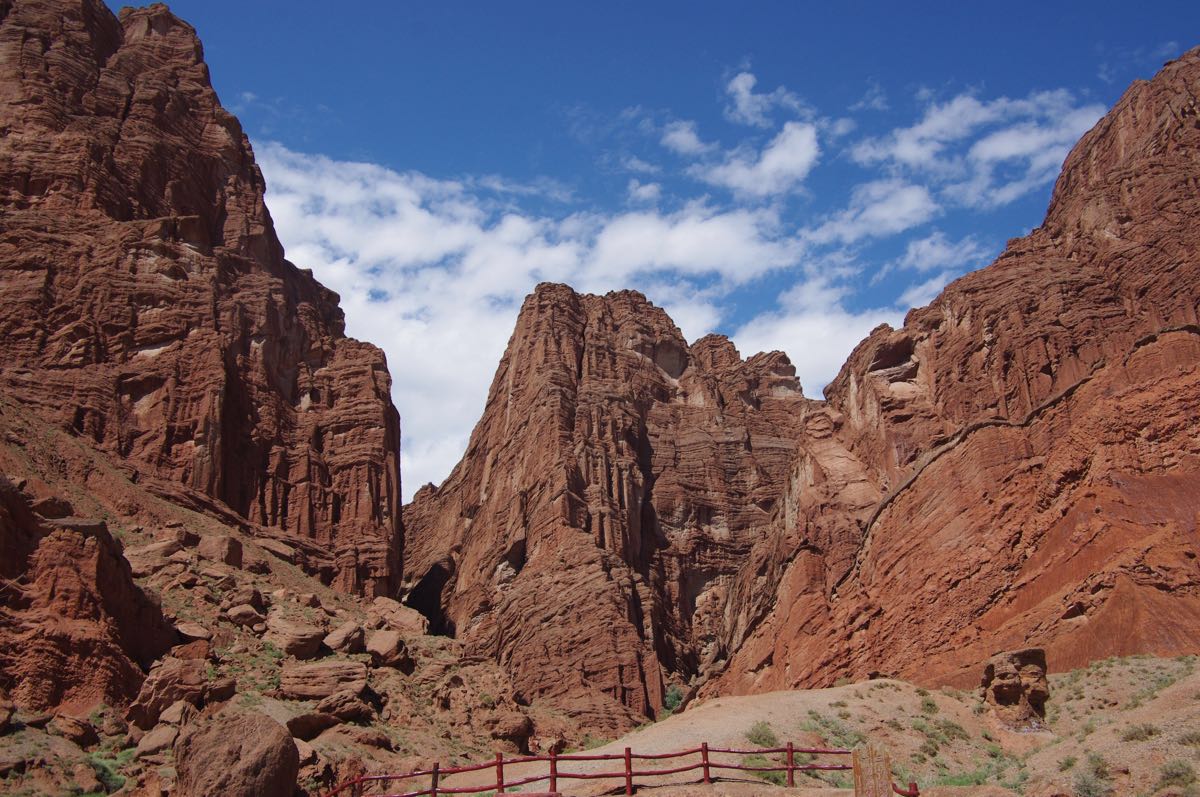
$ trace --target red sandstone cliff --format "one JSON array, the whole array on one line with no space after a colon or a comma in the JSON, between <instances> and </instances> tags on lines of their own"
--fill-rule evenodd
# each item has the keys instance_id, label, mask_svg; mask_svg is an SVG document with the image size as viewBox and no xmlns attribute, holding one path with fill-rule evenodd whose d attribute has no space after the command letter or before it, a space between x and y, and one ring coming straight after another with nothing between
<instances>
[{"instance_id":1,"label":"red sandstone cliff","mask_svg":"<svg viewBox=\"0 0 1200 797\"><path fill-rule=\"evenodd\" d=\"M56 2L0 2L0 263L0 290L6 311L0 321L0 383L8 393L186 498L193 494L223 502L248 521L315 544L309 547L311 564L342 590L382 595L395 589L400 569L399 428L383 354L375 347L347 338L336 296L285 259L263 202L264 183L241 127L215 97L195 32L161 5L123 12L118 21L99 0Z\"/></svg>"},{"instance_id":2,"label":"red sandstone cliff","mask_svg":"<svg viewBox=\"0 0 1200 797\"><path fill-rule=\"evenodd\" d=\"M706 337L689 348L666 316L635 293L581 296L562 286L541 286L526 302L466 455L443 486L423 488L405 510L407 600L460 636L472 650L505 664L528 697L546 697L602 726L616 704L628 723L658 708L665 682L688 680L712 694L828 684L840 676L882 671L929 682L962 680L996 649L1043 645L1055 669L1130 651L1175 654L1200 650L1200 571L1196 559L1200 505L1200 327L1198 323L1200 142L1200 49L1169 65L1152 82L1136 84L1069 156L1043 227L1011 244L995 264L954 283L931 306L911 312L903 329L879 328L857 348L822 402L803 399L783 355L756 355L743 363L726 340Z\"/></svg>"}]
</instances>

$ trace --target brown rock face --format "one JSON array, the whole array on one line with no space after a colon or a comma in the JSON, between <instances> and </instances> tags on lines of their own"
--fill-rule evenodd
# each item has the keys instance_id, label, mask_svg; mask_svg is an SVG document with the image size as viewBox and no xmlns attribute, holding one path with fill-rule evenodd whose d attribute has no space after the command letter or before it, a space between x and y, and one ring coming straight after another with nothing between
<instances>
[{"instance_id":1,"label":"brown rock face","mask_svg":"<svg viewBox=\"0 0 1200 797\"><path fill-rule=\"evenodd\" d=\"M336 296L285 259L263 202L264 183L238 121L218 104L195 32L160 5L123 12L119 22L99 0L40 2L18 0L0 5L0 286L6 309L0 322L0 382L4 390L112 456L171 486L171 492L217 498L250 522L316 543L313 565L342 590L383 595L399 583L399 420L389 398L390 379L380 350L347 338Z\"/></svg>"},{"instance_id":2,"label":"brown rock face","mask_svg":"<svg viewBox=\"0 0 1200 797\"><path fill-rule=\"evenodd\" d=\"M1200 175L1200 50L1192 50L1148 82L1136 82L1107 116L1077 144L1064 165L1043 227L1009 245L993 265L954 282L930 306L910 312L903 329L879 328L858 347L827 392L829 405L846 420L840 436L884 498L852 514L858 533L830 541L808 538L770 557L773 566L795 556L762 590L748 573L742 584L751 612L770 611L739 648L717 690L759 690L826 683L840 675L862 676L875 669L926 682L970 684L979 664L995 650L1042 646L1055 667L1076 668L1095 658L1143 652L1171 655L1195 652L1200 638L1200 570L1196 558L1200 509L1200 446L1194 432L1200 412L1200 238L1195 234L1200 198L1192 187ZM816 528L825 518L808 513L803 524Z\"/></svg>"},{"instance_id":3,"label":"brown rock face","mask_svg":"<svg viewBox=\"0 0 1200 797\"><path fill-rule=\"evenodd\" d=\"M122 704L134 697L142 684L144 668L179 640L159 608L135 583L130 568L103 522L70 517L47 519L33 512L37 500L0 475L0 575L6 586L0 593L0 687L7 689L16 705L35 712L56 709L88 711L99 703Z\"/></svg>"},{"instance_id":4,"label":"brown rock face","mask_svg":"<svg viewBox=\"0 0 1200 797\"><path fill-rule=\"evenodd\" d=\"M1045 718L1045 701L1050 698L1045 652L1037 647L1023 650L998 654L989 659L985 667L980 686L983 699L997 717L1008 726L1018 729L1040 728Z\"/></svg>"},{"instance_id":5,"label":"brown rock face","mask_svg":"<svg viewBox=\"0 0 1200 797\"><path fill-rule=\"evenodd\" d=\"M262 714L247 713L221 715L200 726L187 729L179 736L174 748L178 777L173 793L183 797L208 797L219 794L231 797L291 797L295 788L299 767L299 755L288 731L276 721Z\"/></svg>"},{"instance_id":6,"label":"brown rock face","mask_svg":"<svg viewBox=\"0 0 1200 797\"><path fill-rule=\"evenodd\" d=\"M579 295L564 286L543 285L527 300L490 392L488 404L464 459L441 488L424 487L406 510L407 603L430 617L432 631L456 632L473 654L494 657L510 669L516 688L527 697L552 697L598 729L617 729L661 708L664 672L695 673L718 658L726 591L753 542L766 531L806 426L827 424L820 410L803 397L789 362L779 352L742 361L730 341L712 335L689 347L671 320L639 294Z\"/></svg>"},{"instance_id":7,"label":"brown rock face","mask_svg":"<svg viewBox=\"0 0 1200 797\"><path fill-rule=\"evenodd\" d=\"M659 708L664 679L694 680L708 694L813 686L878 670L921 681L968 683L993 650L1042 645L1058 667L1074 667L1096 657L1137 652L1171 655L1200 650L1200 536L1200 446L1194 432L1200 413L1200 241L1195 232L1200 174L1200 51L1192 51L1148 83L1137 83L1068 157L1043 227L1011 244L997 262L952 284L931 306L911 312L903 329L878 328L853 354L821 402L803 399L784 355L757 355L743 362L728 342L711 336L688 347L667 317L637 293L579 296L563 286L540 286L526 302L465 457L442 486L424 486L406 509L406 602L430 617L434 631L456 633L473 653L500 661L525 696L548 698L599 728L633 721Z\"/></svg>"}]
</instances>

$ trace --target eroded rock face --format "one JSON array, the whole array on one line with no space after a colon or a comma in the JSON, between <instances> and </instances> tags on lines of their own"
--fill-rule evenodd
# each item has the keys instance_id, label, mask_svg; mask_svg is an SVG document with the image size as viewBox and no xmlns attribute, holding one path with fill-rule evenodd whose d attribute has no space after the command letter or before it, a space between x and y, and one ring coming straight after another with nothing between
<instances>
[{"instance_id":1,"label":"eroded rock face","mask_svg":"<svg viewBox=\"0 0 1200 797\"><path fill-rule=\"evenodd\" d=\"M883 497L853 513L855 533L824 541L809 534L763 558L781 574L759 587L748 570L741 581L742 611L766 617L738 646L729 669L709 691L763 690L823 684L880 670L923 682L969 686L992 651L1038 645L1057 668L1072 669L1097 658L1141 652L1171 655L1195 652L1200 634L1200 571L1195 556L1200 499L1200 448L1193 430L1200 411L1200 238L1195 234L1200 198L1190 187L1200 175L1200 128L1196 123L1200 90L1200 50L1192 50L1148 82L1134 83L1114 109L1081 139L1067 159L1043 226L1011 243L994 264L952 283L930 306L911 311L902 330L880 327L857 348L827 392L829 406L845 420L839 436ZM819 527L823 516L807 512L794 526Z\"/></svg>"},{"instance_id":2,"label":"eroded rock face","mask_svg":"<svg viewBox=\"0 0 1200 797\"><path fill-rule=\"evenodd\" d=\"M132 571L104 522L73 517L45 518L35 513L36 498L23 492L6 477L0 475L0 575L7 587L0 591L0 607L6 618L0 626L0 682L18 706L31 711L88 711L100 703L125 704L139 692L145 668L180 640L156 603L134 583Z\"/></svg>"},{"instance_id":3,"label":"eroded rock face","mask_svg":"<svg viewBox=\"0 0 1200 797\"><path fill-rule=\"evenodd\" d=\"M389 595L399 582L399 419L389 399L389 375L380 350L346 337L336 295L284 259L263 200L264 183L238 121L219 105L194 30L159 5L124 11L119 21L100 1L6 2L0 28L0 279L5 311L0 321L0 386L48 418L183 495L196 494L219 500L249 521L310 542L308 564L345 591ZM237 558L232 551L216 551L224 561Z\"/></svg>"},{"instance_id":4,"label":"eroded rock face","mask_svg":"<svg viewBox=\"0 0 1200 797\"><path fill-rule=\"evenodd\" d=\"M528 298L464 460L441 488L424 487L406 509L407 604L430 616L432 632L456 632L472 654L493 657L509 668L516 688L527 698L550 697L597 729L616 730L644 720L662 706L663 669L694 674L718 659L725 593L743 559L772 518L814 403L804 399L788 359L778 352L742 361L730 341L713 335L689 347L665 313L635 292L583 296L562 285L542 285Z\"/></svg>"},{"instance_id":5,"label":"eroded rock face","mask_svg":"<svg viewBox=\"0 0 1200 797\"><path fill-rule=\"evenodd\" d=\"M1045 717L1045 704L1050 695L1045 652L1037 647L1022 650L997 654L989 659L984 669L980 687L983 700L1003 723L1014 729L1033 729L1042 727Z\"/></svg>"},{"instance_id":6,"label":"eroded rock face","mask_svg":"<svg viewBox=\"0 0 1200 797\"><path fill-rule=\"evenodd\" d=\"M635 721L660 707L664 672L694 682L702 695L815 686L880 670L926 683L970 684L992 651L1042 645L1058 667L1075 667L1097 657L1147 651L1168 656L1196 651L1200 633L1200 573L1195 556L1200 499L1200 447L1194 432L1200 406L1200 240L1195 233L1200 173L1200 51L1193 51L1138 85L1070 153L1043 226L1011 244L995 264L953 283L930 306L910 312L903 329L879 328L856 349L821 401L803 399L783 354L757 355L743 362L728 342L712 336L688 346L664 314L635 293L582 296L563 286L541 286L527 300L464 458L443 485L422 487L406 510L406 602L430 617L433 631L456 633L473 653L498 660L525 696L549 698L598 727Z\"/></svg>"}]
</instances>

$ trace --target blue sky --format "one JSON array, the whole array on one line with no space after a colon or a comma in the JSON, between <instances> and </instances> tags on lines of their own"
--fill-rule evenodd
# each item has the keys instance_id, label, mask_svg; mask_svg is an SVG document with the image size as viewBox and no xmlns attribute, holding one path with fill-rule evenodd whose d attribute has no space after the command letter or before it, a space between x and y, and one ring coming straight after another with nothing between
<instances>
[{"instance_id":1,"label":"blue sky","mask_svg":"<svg viewBox=\"0 0 1200 797\"><path fill-rule=\"evenodd\" d=\"M1164 3L984 3L478 2L319 4L309 2L185 0L171 9L198 28L221 101L242 119L268 181L268 202L289 257L342 295L350 333L386 350L403 424L404 493L445 477L464 449L523 297L542 279L568 282L583 291L636 287L670 312L690 340L712 330L731 335L744 355L777 347L791 354L807 394L816 397L854 345L878 322L900 324L908 308L927 303L946 282L995 258L1005 241L1038 225L1065 152L1136 78L1150 78L1164 61L1200 43L1200 3Z\"/></svg>"}]
</instances>

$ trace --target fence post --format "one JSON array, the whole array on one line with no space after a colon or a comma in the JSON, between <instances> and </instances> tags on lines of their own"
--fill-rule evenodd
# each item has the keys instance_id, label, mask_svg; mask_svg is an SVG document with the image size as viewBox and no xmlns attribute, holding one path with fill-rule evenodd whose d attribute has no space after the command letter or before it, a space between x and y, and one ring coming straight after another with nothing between
<instances>
[{"instance_id":1,"label":"fence post","mask_svg":"<svg viewBox=\"0 0 1200 797\"><path fill-rule=\"evenodd\" d=\"M552 745L550 752L550 770L549 791L553 793L558 792L557 785L557 753Z\"/></svg>"},{"instance_id":2,"label":"fence post","mask_svg":"<svg viewBox=\"0 0 1200 797\"><path fill-rule=\"evenodd\" d=\"M702 763L703 771L703 781L706 785L711 783L709 765L709 751L707 742L703 742L701 746Z\"/></svg>"},{"instance_id":3,"label":"fence post","mask_svg":"<svg viewBox=\"0 0 1200 797\"><path fill-rule=\"evenodd\" d=\"M632 761L631 748L627 747L624 750L625 778L625 795L633 795L632 772Z\"/></svg>"},{"instance_id":4,"label":"fence post","mask_svg":"<svg viewBox=\"0 0 1200 797\"><path fill-rule=\"evenodd\" d=\"M503 765L504 761L503 757L503 753L497 752L496 755L496 793L500 794L504 793L504 774Z\"/></svg>"},{"instance_id":5,"label":"fence post","mask_svg":"<svg viewBox=\"0 0 1200 797\"><path fill-rule=\"evenodd\" d=\"M787 744L787 786L790 788L794 787L794 743L790 741Z\"/></svg>"},{"instance_id":6,"label":"fence post","mask_svg":"<svg viewBox=\"0 0 1200 797\"><path fill-rule=\"evenodd\" d=\"M439 769L439 763L435 762L432 767L432 780L431 797L437 797L438 793L438 788L440 776Z\"/></svg>"}]
</instances>

